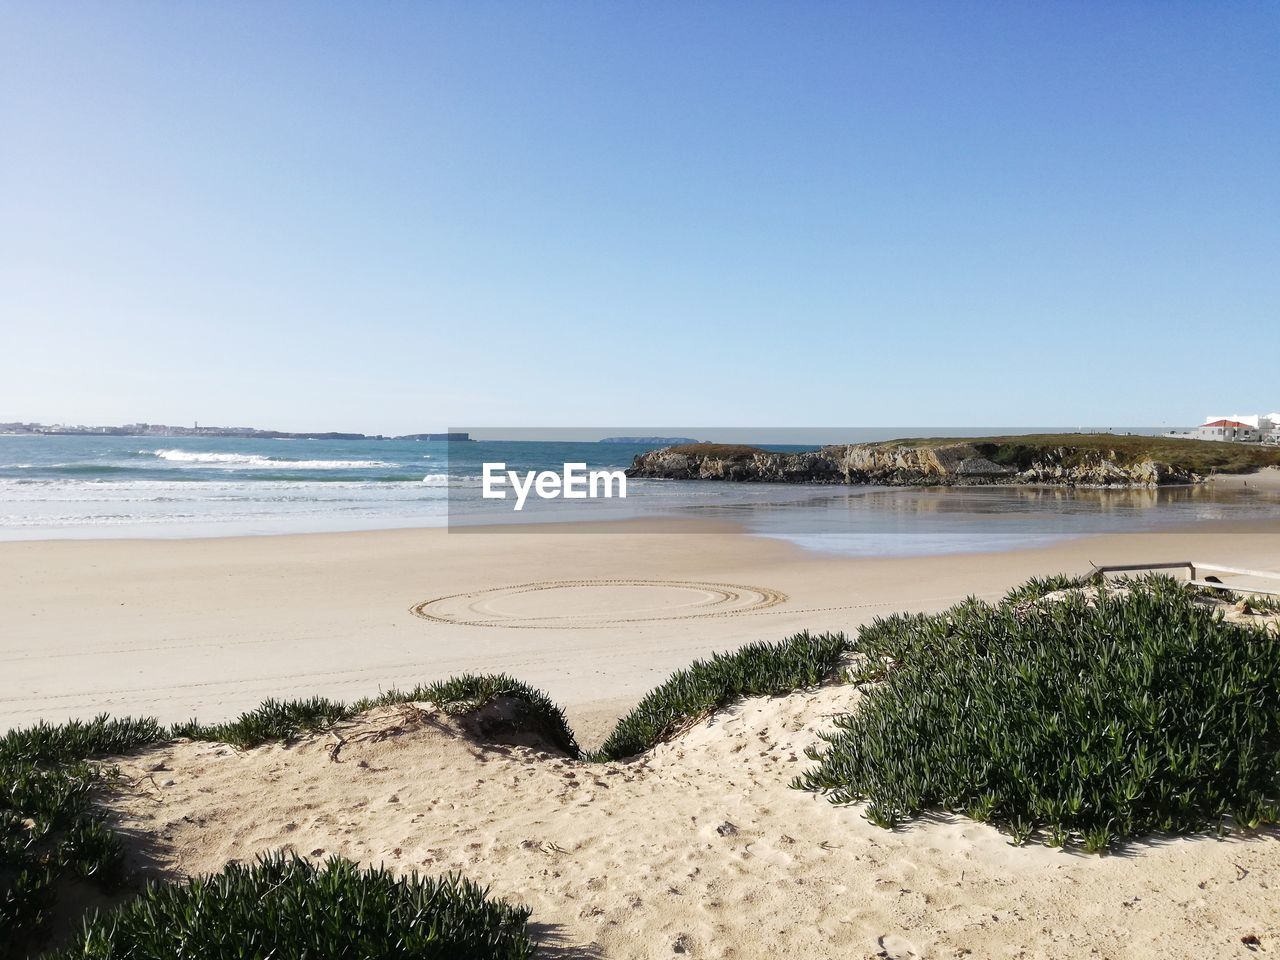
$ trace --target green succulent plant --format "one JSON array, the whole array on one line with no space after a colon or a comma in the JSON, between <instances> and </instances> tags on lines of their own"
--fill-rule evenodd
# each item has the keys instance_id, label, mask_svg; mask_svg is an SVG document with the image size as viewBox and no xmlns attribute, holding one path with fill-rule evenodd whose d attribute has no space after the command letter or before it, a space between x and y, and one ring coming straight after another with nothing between
<instances>
[{"instance_id":1,"label":"green succulent plant","mask_svg":"<svg viewBox=\"0 0 1280 960\"><path fill-rule=\"evenodd\" d=\"M895 615L863 628L853 648L868 661L866 695L855 711L838 718L815 767L796 780L796 786L826 793L836 803L864 802L868 820L893 827L936 808L1001 825L1018 844L1038 836L1057 846L1076 844L1091 852L1104 851L1122 839L1154 831L1185 833L1210 828L1250 828L1276 822L1280 809L1280 639L1260 627L1231 623L1171 578L1150 576L1041 604L1026 602L1064 585L1062 580L1032 582L995 605L970 599L939 615Z\"/></svg>"}]
</instances>

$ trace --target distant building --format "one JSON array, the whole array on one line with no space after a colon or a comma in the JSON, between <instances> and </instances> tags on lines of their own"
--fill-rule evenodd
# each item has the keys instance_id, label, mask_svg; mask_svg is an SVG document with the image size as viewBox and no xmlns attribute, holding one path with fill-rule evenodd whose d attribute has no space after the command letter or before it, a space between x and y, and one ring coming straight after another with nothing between
<instances>
[{"instance_id":1,"label":"distant building","mask_svg":"<svg viewBox=\"0 0 1280 960\"><path fill-rule=\"evenodd\" d=\"M1208 416L1205 422L1190 433L1191 437L1204 440L1243 442L1261 442L1280 443L1280 413L1243 415L1235 414L1228 416Z\"/></svg>"}]
</instances>

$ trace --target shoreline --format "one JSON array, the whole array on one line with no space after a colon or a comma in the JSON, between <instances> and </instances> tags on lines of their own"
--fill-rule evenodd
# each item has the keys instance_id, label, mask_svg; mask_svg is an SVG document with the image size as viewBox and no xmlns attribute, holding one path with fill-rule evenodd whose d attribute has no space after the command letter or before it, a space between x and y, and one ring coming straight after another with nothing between
<instances>
[{"instance_id":1,"label":"shoreline","mask_svg":"<svg viewBox=\"0 0 1280 960\"><path fill-rule=\"evenodd\" d=\"M33 536L6 536L21 528L0 529L0 549L7 544L69 542L173 542L227 540L258 540L263 538L352 535L437 530L453 535L469 535L477 533L557 533L571 528L582 533L631 525L649 525L655 533L683 533L689 526L760 537L774 538L733 522L657 512L646 515L618 518L484 523L462 522L450 526L447 515L438 523L422 524L418 519L404 525L304 530L269 530L261 532L190 532L193 526L218 521L155 524L180 531L172 534L135 532L112 534L109 527L32 527ZM1215 489L1272 493L1280 493L1280 467L1263 467L1251 473L1216 474L1191 483L1155 486L1034 483L909 484L867 482L859 484L769 481L737 481L750 487L764 487L829 489L839 487L888 491L948 492L1003 489L1052 491L1079 490L1122 494L1182 489ZM1044 536L1117 536L1154 532L1150 527L1079 534L1048 534ZM1176 532L1209 523L1219 524L1231 521L1203 521L1192 524L1172 525L1159 529ZM677 480L667 482L696 484L724 481Z\"/></svg>"}]
</instances>

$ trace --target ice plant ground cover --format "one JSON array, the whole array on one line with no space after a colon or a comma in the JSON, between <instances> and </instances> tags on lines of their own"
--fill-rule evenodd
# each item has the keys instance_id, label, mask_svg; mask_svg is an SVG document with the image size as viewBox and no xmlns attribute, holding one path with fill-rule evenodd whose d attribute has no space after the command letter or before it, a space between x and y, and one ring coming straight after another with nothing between
<instances>
[{"instance_id":1,"label":"ice plant ground cover","mask_svg":"<svg viewBox=\"0 0 1280 960\"><path fill-rule=\"evenodd\" d=\"M110 914L92 916L69 948L46 955L51 960L118 960L122 958L164 957L197 960L242 960L247 957L299 960L318 957L375 960L445 960L464 957L480 960L528 960L535 950L526 928L529 910L488 898L484 890L459 876L395 878L383 868L364 868L336 856L320 864L289 854L271 854L253 864L229 863L220 873L179 883L150 883L140 895Z\"/></svg>"},{"instance_id":2,"label":"ice plant ground cover","mask_svg":"<svg viewBox=\"0 0 1280 960\"><path fill-rule=\"evenodd\" d=\"M619 721L600 749L590 756L596 760L616 760L634 756L674 736L690 724L746 696L781 695L821 684L838 675L851 646L843 633L811 634L806 631L778 643L754 643L731 653L714 655L677 672L644 697L634 709Z\"/></svg>"},{"instance_id":3,"label":"ice plant ground cover","mask_svg":"<svg viewBox=\"0 0 1280 960\"><path fill-rule=\"evenodd\" d=\"M819 765L798 779L797 786L827 792L834 802L864 802L870 821L891 828L931 810L947 810L1001 826L1019 843L1037 836L1053 846L1076 845L1097 853L1123 839L1153 832L1187 833L1203 829L1252 828L1277 821L1280 806L1280 641L1272 629L1224 620L1221 608L1169 578L1153 577L1081 590L1058 578L1016 590L1001 604L969 600L939 615L894 615L862 629L855 647L865 659L856 678L865 684L865 696L854 711L838 718L825 748L813 754ZM1067 589L1037 603L1035 594Z\"/></svg>"}]
</instances>

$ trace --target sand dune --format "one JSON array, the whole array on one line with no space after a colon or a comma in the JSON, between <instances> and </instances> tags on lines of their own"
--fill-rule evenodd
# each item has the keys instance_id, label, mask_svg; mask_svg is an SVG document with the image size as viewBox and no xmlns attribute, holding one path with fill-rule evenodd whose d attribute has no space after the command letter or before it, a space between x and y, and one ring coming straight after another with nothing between
<instances>
[{"instance_id":1,"label":"sand dune","mask_svg":"<svg viewBox=\"0 0 1280 960\"><path fill-rule=\"evenodd\" d=\"M143 752L122 763L127 782L109 801L129 835L133 863L168 876L218 870L227 860L287 846L305 855L341 855L403 871L460 871L533 908L533 923L552 957L650 958L1001 957L1216 957L1249 955L1241 937L1257 936L1266 950L1280 943L1280 845L1274 832L1249 837L1157 839L1100 859L1034 846L1015 848L995 828L958 818L944 818L891 833L868 825L858 811L788 787L789 780L808 763L803 751L858 694L847 686L781 698L748 700L634 762L589 765L518 746L482 745L463 722L418 705L378 710L326 734L240 753L222 745L185 742Z\"/></svg>"}]
</instances>

